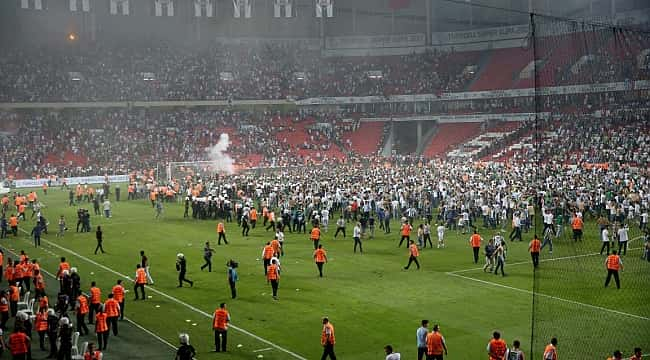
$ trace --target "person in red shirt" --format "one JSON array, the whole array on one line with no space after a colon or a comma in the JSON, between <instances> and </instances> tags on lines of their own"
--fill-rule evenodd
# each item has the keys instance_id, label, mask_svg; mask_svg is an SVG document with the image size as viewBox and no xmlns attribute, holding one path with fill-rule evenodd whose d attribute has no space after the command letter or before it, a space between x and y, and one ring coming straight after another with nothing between
<instances>
[{"instance_id":1,"label":"person in red shirt","mask_svg":"<svg viewBox=\"0 0 650 360\"><path fill-rule=\"evenodd\" d=\"M630 360L642 360L642 351L640 347L636 347L635 349L634 347L634 353L630 358Z\"/></svg>"},{"instance_id":2,"label":"person in red shirt","mask_svg":"<svg viewBox=\"0 0 650 360\"><path fill-rule=\"evenodd\" d=\"M413 240L409 240L409 252L410 256L409 257L409 261L407 265L404 269L407 270L410 268L411 263L415 262L416 265L418 270L420 269L420 265L417 259L419 256L419 251L417 247L417 246Z\"/></svg>"}]
</instances>

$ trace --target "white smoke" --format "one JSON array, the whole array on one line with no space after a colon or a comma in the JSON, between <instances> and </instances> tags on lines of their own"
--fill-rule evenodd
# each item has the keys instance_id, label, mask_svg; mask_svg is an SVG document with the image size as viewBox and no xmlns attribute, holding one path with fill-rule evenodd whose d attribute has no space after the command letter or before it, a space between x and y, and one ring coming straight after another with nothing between
<instances>
[{"instance_id":1,"label":"white smoke","mask_svg":"<svg viewBox=\"0 0 650 360\"><path fill-rule=\"evenodd\" d=\"M218 172L223 172L229 174L233 174L234 172L233 159L229 155L225 153L229 147L230 143L229 137L227 133L222 133L219 138L217 144L207 148L206 151L208 155L208 159L212 162L213 171Z\"/></svg>"}]
</instances>

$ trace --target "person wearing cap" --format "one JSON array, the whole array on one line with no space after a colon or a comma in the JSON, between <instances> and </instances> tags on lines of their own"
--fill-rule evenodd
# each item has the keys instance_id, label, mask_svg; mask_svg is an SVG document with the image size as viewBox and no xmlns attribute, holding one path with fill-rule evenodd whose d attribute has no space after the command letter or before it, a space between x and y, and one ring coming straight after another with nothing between
<instances>
[{"instance_id":1,"label":"person wearing cap","mask_svg":"<svg viewBox=\"0 0 650 360\"><path fill-rule=\"evenodd\" d=\"M192 360L196 354L194 347L189 343L189 335L184 333L179 335L180 346L177 350L175 360Z\"/></svg>"},{"instance_id":2,"label":"person wearing cap","mask_svg":"<svg viewBox=\"0 0 650 360\"><path fill-rule=\"evenodd\" d=\"M184 254L180 253L177 256L176 268L179 273L178 277L179 283L178 288L182 287L183 282L186 282L190 284L190 287L193 287L194 282L190 280L185 278L187 266L186 260Z\"/></svg>"}]
</instances>

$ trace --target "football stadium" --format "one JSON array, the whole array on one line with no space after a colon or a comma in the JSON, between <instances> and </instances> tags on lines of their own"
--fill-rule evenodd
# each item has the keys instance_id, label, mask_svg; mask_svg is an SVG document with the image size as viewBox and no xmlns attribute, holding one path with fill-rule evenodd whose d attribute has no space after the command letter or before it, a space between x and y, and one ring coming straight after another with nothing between
<instances>
[{"instance_id":1,"label":"football stadium","mask_svg":"<svg viewBox=\"0 0 650 360\"><path fill-rule=\"evenodd\" d=\"M340 359L637 360L650 357L650 10L647 0L70 0L2 0L0 8L0 359L228 359L285 360Z\"/></svg>"}]
</instances>

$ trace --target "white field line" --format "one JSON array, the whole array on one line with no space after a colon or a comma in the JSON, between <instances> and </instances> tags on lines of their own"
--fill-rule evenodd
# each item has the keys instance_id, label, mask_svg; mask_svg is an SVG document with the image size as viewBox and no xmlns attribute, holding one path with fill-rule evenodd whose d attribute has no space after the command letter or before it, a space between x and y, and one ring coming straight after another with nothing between
<instances>
[{"instance_id":1,"label":"white field line","mask_svg":"<svg viewBox=\"0 0 650 360\"><path fill-rule=\"evenodd\" d=\"M539 296L575 305L582 306L593 309L608 312L633 318L643 320L650 321L650 318L638 315L627 313L620 311L602 307L570 300L557 297L541 293L535 293L532 291L513 287L489 281L474 278L461 275L454 273L446 273L447 275L457 277L468 280L480 283L485 285L489 285L511 290L531 295Z\"/></svg>"},{"instance_id":2,"label":"white field line","mask_svg":"<svg viewBox=\"0 0 650 360\"><path fill-rule=\"evenodd\" d=\"M176 351L177 347L167 341L151 331L147 329L130 319L125 317L125 320L146 333L150 335L162 343L170 347ZM41 266L40 271L56 280L56 276L52 273L48 271ZM5 249L9 252L13 254L18 257L19 255L15 252L9 249ZM199 360L196 357L195 360Z\"/></svg>"},{"instance_id":3,"label":"white field line","mask_svg":"<svg viewBox=\"0 0 650 360\"><path fill-rule=\"evenodd\" d=\"M49 244L61 250L71 254L108 272L112 273L128 280L133 281L130 277L114 270L106 266L75 252L74 251L49 241L45 238L41 238L42 242ZM249 331L231 324L230 327L253 338L270 346L276 349L286 353L299 360L307 360L306 358L296 353L261 337ZM212 315L189 304L152 287L146 286L149 290L162 296L208 318L212 319ZM21 229L24 233L29 234L27 231Z\"/></svg>"},{"instance_id":4,"label":"white field line","mask_svg":"<svg viewBox=\"0 0 650 360\"><path fill-rule=\"evenodd\" d=\"M600 255L600 253L588 253L590 254L585 254L569 256L554 258L542 259L539 261L540 263L545 262L573 259L578 258L595 256L596 255ZM455 274L473 271L479 270L483 270L483 267L475 267L477 268L472 268L448 272L448 274ZM532 264L532 260L524 261L512 263L505 262L507 266L513 266L527 264ZM636 248L629 248L626 250L631 251L643 249L643 247ZM628 243L638 239L643 238L640 236L629 240Z\"/></svg>"},{"instance_id":5,"label":"white field line","mask_svg":"<svg viewBox=\"0 0 650 360\"><path fill-rule=\"evenodd\" d=\"M261 349L253 350L254 354L256 352L261 352L265 351L272 350L272 348L263 348Z\"/></svg>"}]
</instances>

